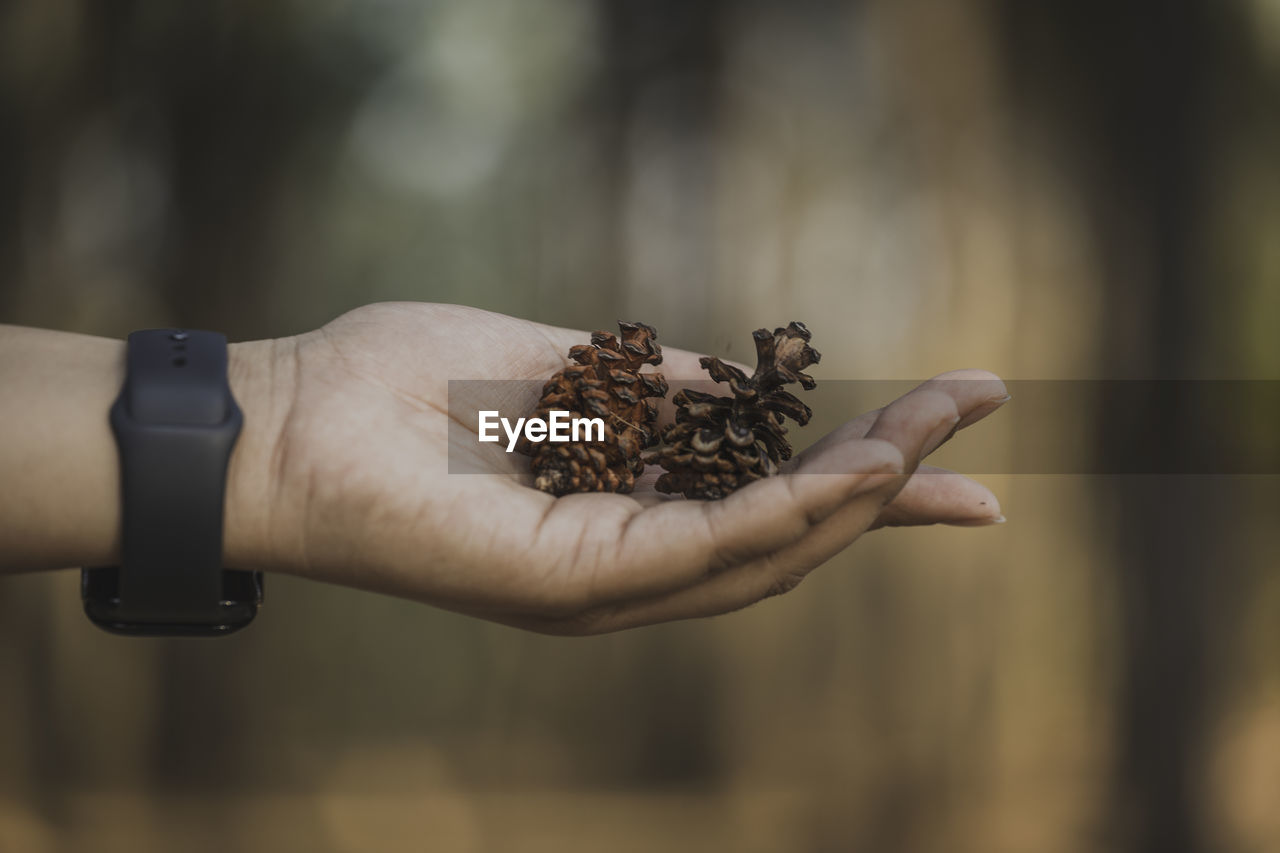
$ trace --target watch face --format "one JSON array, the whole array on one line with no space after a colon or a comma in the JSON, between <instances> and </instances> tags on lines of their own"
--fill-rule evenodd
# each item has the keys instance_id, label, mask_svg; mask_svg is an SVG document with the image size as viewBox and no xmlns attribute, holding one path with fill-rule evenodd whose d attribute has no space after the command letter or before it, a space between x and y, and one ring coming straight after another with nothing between
<instances>
[{"instance_id":1,"label":"watch face","mask_svg":"<svg viewBox=\"0 0 1280 853\"><path fill-rule=\"evenodd\" d=\"M254 618L263 599L263 576L261 572L226 570L222 572L222 598L209 612L200 614L170 614L149 612L143 616L128 611L122 604L119 594L119 567L82 569L82 598L86 615L99 627L112 633L142 636L220 636L232 633L249 624Z\"/></svg>"}]
</instances>

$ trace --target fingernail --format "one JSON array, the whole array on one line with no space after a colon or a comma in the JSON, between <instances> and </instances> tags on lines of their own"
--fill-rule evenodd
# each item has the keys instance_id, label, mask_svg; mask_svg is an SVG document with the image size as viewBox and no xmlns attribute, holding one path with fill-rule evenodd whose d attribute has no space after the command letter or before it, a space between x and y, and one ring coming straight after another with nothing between
<instances>
[{"instance_id":1,"label":"fingernail","mask_svg":"<svg viewBox=\"0 0 1280 853\"><path fill-rule=\"evenodd\" d=\"M984 517L972 518L948 523L955 526L966 527L979 527L1005 523L1007 519L1002 515Z\"/></svg>"}]
</instances>

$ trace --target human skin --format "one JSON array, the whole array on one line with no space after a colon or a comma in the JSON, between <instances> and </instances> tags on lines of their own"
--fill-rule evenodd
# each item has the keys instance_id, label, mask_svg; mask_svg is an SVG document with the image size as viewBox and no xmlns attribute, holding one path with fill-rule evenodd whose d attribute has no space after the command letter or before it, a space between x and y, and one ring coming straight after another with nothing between
<instances>
[{"instance_id":1,"label":"human skin","mask_svg":"<svg viewBox=\"0 0 1280 853\"><path fill-rule=\"evenodd\" d=\"M962 475L920 465L950 435L992 413L1008 398L1003 383L988 371L952 371L927 382L887 406L851 419L786 464L781 475L753 483L720 502L689 501L658 495L648 474L633 494L578 494L555 498L531 488L517 455L476 455L486 475L449 474L449 456L475 453L475 432L449 428L448 379L545 379L565 365L568 348L587 339L586 334L456 305L385 303L357 308L310 334L229 346L229 379L245 421L228 469L223 558L228 567L279 572L394 595L528 629L557 634L589 634L727 612L793 588L812 570L876 527L939 524L978 526L1004 520L992 492ZM125 343L115 339L0 325L0 483L0 572L116 564L120 558L119 466L106 414L123 381ZM664 346L662 371L675 391L702 376L696 354Z\"/></svg>"}]
</instances>

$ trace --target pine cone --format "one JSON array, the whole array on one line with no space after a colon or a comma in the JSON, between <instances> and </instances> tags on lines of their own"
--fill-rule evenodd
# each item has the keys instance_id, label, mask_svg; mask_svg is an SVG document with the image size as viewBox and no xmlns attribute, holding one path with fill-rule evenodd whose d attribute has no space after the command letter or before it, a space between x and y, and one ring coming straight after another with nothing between
<instances>
[{"instance_id":1,"label":"pine cone","mask_svg":"<svg viewBox=\"0 0 1280 853\"><path fill-rule=\"evenodd\" d=\"M686 498L719 499L749 483L777 473L779 461L791 458L791 447L785 436L784 415L805 426L811 416L810 408L781 387L796 381L810 391L817 383L801 370L819 361L821 355L808 345L812 333L800 322L791 322L788 327L752 332L757 352L757 368L751 376L715 357L702 357L699 362L715 381L727 383L733 397L722 397L687 389L675 394L676 422L664 430L660 441L641 455L645 464L659 464L666 472L655 482L658 491L683 494Z\"/></svg>"},{"instance_id":2,"label":"pine cone","mask_svg":"<svg viewBox=\"0 0 1280 853\"><path fill-rule=\"evenodd\" d=\"M661 373L639 373L642 364L661 364L662 356L655 329L645 324L618 321L622 342L609 332L592 332L591 344L571 347L569 357L577 363L560 370L544 385L535 416L546 418L552 410L568 411L570 417L601 418L604 422L604 440L532 443L522 439L517 449L533 457L532 468L537 489L559 495L577 492L631 492L644 467L639 453L652 440L656 406L646 398L666 396L667 384Z\"/></svg>"}]
</instances>

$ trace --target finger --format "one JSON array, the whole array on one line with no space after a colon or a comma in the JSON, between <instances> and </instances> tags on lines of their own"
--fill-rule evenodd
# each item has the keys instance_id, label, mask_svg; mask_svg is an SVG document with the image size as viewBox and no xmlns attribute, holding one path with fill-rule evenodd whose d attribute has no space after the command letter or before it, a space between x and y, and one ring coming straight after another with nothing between
<instances>
[{"instance_id":1,"label":"finger","mask_svg":"<svg viewBox=\"0 0 1280 853\"><path fill-rule=\"evenodd\" d=\"M873 491L857 496L814 527L806 536L791 545L688 588L632 602L597 607L563 620L545 620L537 624L522 623L523 627L550 633L589 634L610 632L662 622L710 616L730 612L796 588L812 570L846 548L864 532L882 526L944 523L965 526L979 526L1003 520L995 497L982 485L945 469L922 467L889 507Z\"/></svg>"},{"instance_id":2,"label":"finger","mask_svg":"<svg viewBox=\"0 0 1280 853\"><path fill-rule=\"evenodd\" d=\"M897 480L903 464L900 453L888 441L864 440L834 448L804 471L758 481L720 501L673 500L632 513L617 530L618 518L599 518L585 534L596 544L613 539L613 552L604 555L598 547L578 548L577 558L568 571L582 582L572 596L580 611L604 603L683 588L792 544L857 494L872 494ZM556 558L553 516L564 507L563 519L606 506L600 495L561 498L543 526L549 548L548 557Z\"/></svg>"},{"instance_id":3,"label":"finger","mask_svg":"<svg viewBox=\"0 0 1280 853\"><path fill-rule=\"evenodd\" d=\"M676 587L643 595L616 595L621 586L608 590L616 596L563 619L537 619L522 621L523 626L550 633L597 633L665 621L718 614L739 608L767 596L775 583L785 584L789 575L803 574L849 544L876 519L893 488L902 459L891 444L875 439L862 439L836 447L810 461L802 471L760 481L720 502L681 501L654 509L704 507L717 521L724 539L706 543L692 566L695 572ZM787 516L797 508L788 504L792 499L813 509L803 520ZM690 546L669 540L662 547L674 546L673 558ZM810 548L801 547L816 529L825 531ZM619 580L637 578L638 566L627 567ZM834 529L827 520L838 511L846 519ZM640 554L642 564L659 557L652 551ZM879 474L855 474L873 464ZM659 524L665 522L655 513L646 513ZM861 509L851 518L850 504Z\"/></svg>"},{"instance_id":4,"label":"finger","mask_svg":"<svg viewBox=\"0 0 1280 853\"><path fill-rule=\"evenodd\" d=\"M883 487L876 492L857 496L813 528L810 533L793 544L738 569L713 578L691 589L680 591L657 600L617 609L612 613L597 616L598 625L587 625L593 633L668 621L717 615L744 608L761 600L793 590L815 569L845 549L864 533L875 528L886 509L883 495L890 490ZM918 509L948 518L968 515L966 504L976 496L961 488L955 488L956 480L943 474L924 474L923 480L951 481L944 487L928 490L933 507ZM948 497L960 499L960 506L944 505ZM919 514L912 523L936 523ZM994 501L994 497L982 487L973 483ZM918 470L912 480L922 476Z\"/></svg>"},{"instance_id":5,"label":"finger","mask_svg":"<svg viewBox=\"0 0 1280 853\"><path fill-rule=\"evenodd\" d=\"M561 522L597 511L598 523L577 533L576 559L567 567L571 584L559 600L581 611L638 596L650 596L688 587L793 545L858 494L873 495L855 524L841 524L812 549L792 552L793 559L764 561L763 573L781 578L806 572L848 544L875 521L883 507L905 484L904 465L904 452L912 454L912 471L926 450L931 450L962 417L984 403L993 393L976 381L939 386L927 383L884 409L869 429L867 438L830 447L808 458L792 473L757 482L719 502L671 501L617 518L617 502L607 506L602 496L570 496L559 500L542 528L547 535L544 560L560 560L565 537L557 534ZM699 593L693 609L700 615L742 607L771 586L770 578L754 576L720 581L709 591ZM677 608L669 618L680 618L687 610ZM654 613L663 613L660 602Z\"/></svg>"},{"instance_id":6,"label":"finger","mask_svg":"<svg viewBox=\"0 0 1280 853\"><path fill-rule=\"evenodd\" d=\"M966 398L978 397L982 400L963 414L956 426L956 430L963 429L990 415L1011 399L1001 381L989 372L977 370L959 370L940 374L924 384L938 388L952 388L963 391ZM793 466L800 464L806 456L819 452L824 448L843 441L865 437L887 406L860 415L820 439L787 464ZM970 382L983 384L971 386L963 385Z\"/></svg>"},{"instance_id":7,"label":"finger","mask_svg":"<svg viewBox=\"0 0 1280 853\"><path fill-rule=\"evenodd\" d=\"M864 438L871 427L884 410L883 407L862 414L831 431L781 466L784 472L796 469L808 459L832 447L850 441Z\"/></svg>"},{"instance_id":8,"label":"finger","mask_svg":"<svg viewBox=\"0 0 1280 853\"><path fill-rule=\"evenodd\" d=\"M986 409L1008 395L1004 385L995 375L985 371L952 371L929 380L885 408L867 432L867 437L882 438L896 444L907 463L903 482L925 456L931 453L954 433L967 418L970 423Z\"/></svg>"},{"instance_id":9,"label":"finger","mask_svg":"<svg viewBox=\"0 0 1280 853\"><path fill-rule=\"evenodd\" d=\"M886 506L871 526L872 530L887 526L912 526L938 524L961 526L980 526L999 523L1004 520L998 500L986 486L958 473L931 466L921 465L896 497Z\"/></svg>"},{"instance_id":10,"label":"finger","mask_svg":"<svg viewBox=\"0 0 1280 853\"><path fill-rule=\"evenodd\" d=\"M594 607L564 619L524 621L521 626L547 633L580 635L605 633L665 622L719 615L743 608L766 598L794 589L812 568L839 552L870 527L883 505L883 500L875 493L856 495L840 509L814 527L809 534L791 545L760 557L730 571L709 577L693 586L658 595Z\"/></svg>"},{"instance_id":11,"label":"finger","mask_svg":"<svg viewBox=\"0 0 1280 853\"><path fill-rule=\"evenodd\" d=\"M601 632L664 621L714 615L739 609L766 597L794 588L811 570L848 546L877 521L887 503L900 493L908 478L904 474L895 478L884 478L870 487L851 491L841 505L819 518L811 518L803 533L777 548L733 553L720 552L720 558L731 565L735 556L739 565L730 571L707 575L694 586L628 603L590 608L569 623L570 631ZM939 444L953 427L1000 392L975 382L929 387L929 382L887 407L868 431L868 437L824 450L802 464L796 471L764 482L800 482L847 476L844 468L857 458L846 451L870 443L888 442L905 454L913 454L913 471L921 458ZM748 493L746 489L713 506L729 506L731 498ZM946 493L940 490L933 497L941 499Z\"/></svg>"}]
</instances>

